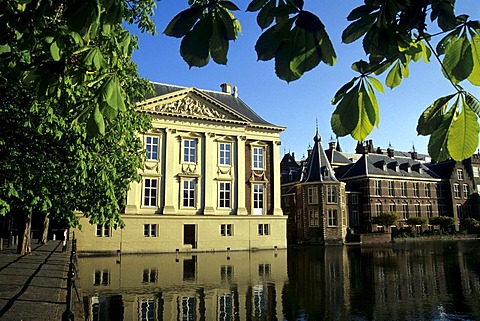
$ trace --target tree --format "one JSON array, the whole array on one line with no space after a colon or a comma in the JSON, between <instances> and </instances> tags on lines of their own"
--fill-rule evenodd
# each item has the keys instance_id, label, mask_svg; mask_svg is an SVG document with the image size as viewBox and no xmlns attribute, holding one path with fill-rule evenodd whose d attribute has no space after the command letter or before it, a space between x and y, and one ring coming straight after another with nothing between
<instances>
[{"instance_id":1,"label":"tree","mask_svg":"<svg viewBox=\"0 0 480 321\"><path fill-rule=\"evenodd\" d=\"M445 216L437 216L439 217L435 217L429 218L429 224L434 225L438 225L443 230L445 230L455 224L455 220L453 217Z\"/></svg>"},{"instance_id":2,"label":"tree","mask_svg":"<svg viewBox=\"0 0 480 321\"><path fill-rule=\"evenodd\" d=\"M455 0L364 0L364 4L352 10L347 19L351 24L343 31L342 38L343 43L351 43L363 39L363 47L368 60L360 60L352 64L352 69L359 74L339 89L331 103L337 106L331 118L332 129L338 137L349 135L362 142L379 122L379 108L375 92L384 92L383 84L375 77L386 72L385 85L392 89L399 85L409 74L409 64L421 60L430 61L432 54L439 63L441 72L452 85L454 93L437 99L420 116L417 129L419 135L430 135L428 151L437 162L449 158L460 160L468 158L475 152L478 143L480 104L477 98L463 89L459 84L464 81L480 86L480 22L470 20L468 15L455 15ZM299 79L303 74L321 64L334 65L337 57L324 25L316 15L304 9L304 0L252 0L246 10L257 13L257 22L263 32L254 46L259 60L275 60L275 71L278 77L288 82ZM215 63L226 64L229 42L237 39L240 24L231 12L240 10L232 1L189 0L190 7L174 17L164 31L169 36L181 38L180 53L189 66L201 67L207 64L211 57ZM436 27L441 31L436 34L428 34ZM442 36L435 48L433 41Z\"/></svg>"},{"instance_id":3,"label":"tree","mask_svg":"<svg viewBox=\"0 0 480 321\"><path fill-rule=\"evenodd\" d=\"M145 153L137 133L146 131L151 125L149 117L135 110L135 102L145 97L150 87L147 81L141 79L130 57L137 41L121 26L122 19L137 23L140 27L149 28L145 16L151 6L143 7L151 1L127 1L128 6L118 12L115 1L98 2L96 7L87 1L72 1L67 4L46 1L38 5L24 1L9 1L4 4L1 23L6 31L0 35L0 95L1 99L0 116L2 127L0 134L0 214L10 213L22 225L23 235L20 239L18 252L25 255L31 251L30 226L33 215L43 214L71 227L79 223L75 211L81 211L92 223L123 227L119 213L125 205L125 196L131 181L139 179L138 169L142 167Z\"/></svg>"},{"instance_id":4,"label":"tree","mask_svg":"<svg viewBox=\"0 0 480 321\"><path fill-rule=\"evenodd\" d=\"M406 223L409 225L414 225L412 226L419 225L424 225L427 221L428 220L422 217L411 217L406 220Z\"/></svg>"},{"instance_id":5,"label":"tree","mask_svg":"<svg viewBox=\"0 0 480 321\"><path fill-rule=\"evenodd\" d=\"M474 231L480 226L480 222L474 218L469 217L469 218L462 219L460 222L460 225L464 228L470 233L473 231Z\"/></svg>"},{"instance_id":6,"label":"tree","mask_svg":"<svg viewBox=\"0 0 480 321\"><path fill-rule=\"evenodd\" d=\"M387 229L391 226L396 224L399 218L397 214L397 213L389 211L381 213L377 216L372 218L372 223L377 225L386 227Z\"/></svg>"}]
</instances>

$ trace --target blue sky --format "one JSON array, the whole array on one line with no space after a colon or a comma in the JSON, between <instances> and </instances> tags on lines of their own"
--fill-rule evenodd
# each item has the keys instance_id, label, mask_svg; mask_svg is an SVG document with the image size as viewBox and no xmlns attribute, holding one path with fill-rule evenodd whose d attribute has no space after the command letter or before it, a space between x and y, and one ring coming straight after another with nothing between
<instances>
[{"instance_id":1,"label":"blue sky","mask_svg":"<svg viewBox=\"0 0 480 321\"><path fill-rule=\"evenodd\" d=\"M206 67L190 69L179 54L180 39L164 36L163 31L170 20L179 12L187 7L187 0L161 0L158 5L154 18L157 28L158 34L154 36L139 34L139 49L134 54L134 60L138 65L140 75L152 81L211 90L220 90L220 84L227 82L237 86L239 97L263 118L273 124L288 127L282 135L282 152L295 152L297 159L301 157L313 142L317 118L320 133L325 147L333 134L330 124L330 117L335 108L330 102L336 91L345 83L357 75L350 67L353 62L365 58L360 42L348 45L341 43L341 33L348 24L346 17L352 9L364 2L359 0L305 0L305 9L316 13L324 23L334 45L337 55L337 64L332 67L322 65L307 73L299 80L288 83L277 78L274 71L274 62L257 61L254 45L261 32L255 21L256 15L244 11L250 1L235 1L242 11L235 12L236 17L240 20L243 30L238 40L230 45L227 66L218 65L211 61ZM405 79L400 86L391 91L385 85L385 94L378 93L377 97L380 107L380 126L374 129L367 139L372 139L376 147L387 148L390 143L396 150L410 151L413 143L418 152L427 153L428 137L417 136L416 129L418 117L436 98L453 93L453 89L449 83L442 75L438 63L432 59L431 63L418 62L411 65L409 78ZM480 0L457 0L458 9L457 14L468 12L472 18L480 20ZM349 136L340 138L340 143L344 151L353 152L357 142ZM480 88L465 85L465 88L480 98Z\"/></svg>"}]
</instances>

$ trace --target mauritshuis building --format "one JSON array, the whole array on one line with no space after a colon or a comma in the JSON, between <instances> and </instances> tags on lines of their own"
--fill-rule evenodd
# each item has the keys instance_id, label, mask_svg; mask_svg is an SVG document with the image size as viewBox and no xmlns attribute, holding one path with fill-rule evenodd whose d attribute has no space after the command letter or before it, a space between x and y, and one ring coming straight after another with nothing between
<instances>
[{"instance_id":1,"label":"mauritshuis building","mask_svg":"<svg viewBox=\"0 0 480 321\"><path fill-rule=\"evenodd\" d=\"M152 130L141 135L147 154L145 166L140 172L143 180L132 184L127 196L127 205L121 219L125 222L125 229L115 229L111 227L89 225L84 217L80 220L84 228L76 233L79 251L94 252L112 252L119 251L123 253L221 251L286 248L286 218L281 209L280 174L280 134L285 128L268 123L251 109L238 97L236 88L224 83L221 92L211 91L154 83L156 95L138 104L138 111L152 115Z\"/></svg>"}]
</instances>

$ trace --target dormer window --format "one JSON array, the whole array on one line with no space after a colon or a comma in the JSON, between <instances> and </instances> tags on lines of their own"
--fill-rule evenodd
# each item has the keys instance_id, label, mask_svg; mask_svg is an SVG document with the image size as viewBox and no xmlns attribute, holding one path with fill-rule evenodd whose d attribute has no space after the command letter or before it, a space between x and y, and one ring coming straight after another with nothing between
<instances>
[{"instance_id":1,"label":"dormer window","mask_svg":"<svg viewBox=\"0 0 480 321\"><path fill-rule=\"evenodd\" d=\"M459 180L463 180L464 178L464 174L462 169L457 169L457 179Z\"/></svg>"}]
</instances>

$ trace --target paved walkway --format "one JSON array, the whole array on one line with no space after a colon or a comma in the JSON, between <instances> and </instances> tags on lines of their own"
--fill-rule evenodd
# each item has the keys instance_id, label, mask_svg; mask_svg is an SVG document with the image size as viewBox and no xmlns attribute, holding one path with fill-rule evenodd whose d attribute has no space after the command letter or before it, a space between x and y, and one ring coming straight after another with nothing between
<instances>
[{"instance_id":1,"label":"paved walkway","mask_svg":"<svg viewBox=\"0 0 480 321\"><path fill-rule=\"evenodd\" d=\"M61 241L50 241L45 245L39 245L36 240L32 240L32 254L23 256L16 254L14 248L3 249L0 253L0 320L4 321L11 320L21 320L25 321L36 320L62 320L62 315L66 308L66 289L70 247L63 253ZM75 314L75 320L83 320L81 315ZM75 291L72 295L74 302L78 302ZM76 311L79 307L75 303Z\"/></svg>"}]
</instances>

